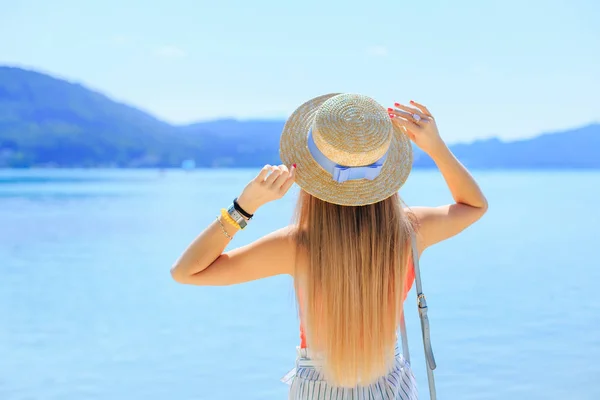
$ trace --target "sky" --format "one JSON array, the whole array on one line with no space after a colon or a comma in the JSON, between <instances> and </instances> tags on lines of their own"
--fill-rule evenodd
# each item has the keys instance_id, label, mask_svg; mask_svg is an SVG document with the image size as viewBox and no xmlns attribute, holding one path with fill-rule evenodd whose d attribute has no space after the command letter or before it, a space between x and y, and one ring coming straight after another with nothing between
<instances>
[{"instance_id":1,"label":"sky","mask_svg":"<svg viewBox=\"0 0 600 400\"><path fill-rule=\"evenodd\" d=\"M510 140L581 126L600 120L600 0L411 1L347 1L328 0L278 1L121 0L86 1L62 0L0 0L0 64L25 67L80 83L121 102L128 103L169 122L179 124L229 117L244 119L284 118L307 99L330 92L348 92L365 94L387 106L412 99L427 105L435 116L442 136L449 142L465 142L495 136Z\"/></svg>"}]
</instances>

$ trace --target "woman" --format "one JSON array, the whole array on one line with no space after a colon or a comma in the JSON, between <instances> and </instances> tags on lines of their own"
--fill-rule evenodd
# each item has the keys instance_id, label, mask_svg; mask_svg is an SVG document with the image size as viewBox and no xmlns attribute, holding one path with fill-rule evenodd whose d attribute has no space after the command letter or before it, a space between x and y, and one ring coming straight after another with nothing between
<instances>
[{"instance_id":1,"label":"woman","mask_svg":"<svg viewBox=\"0 0 600 400\"><path fill-rule=\"evenodd\" d=\"M281 274L290 274L294 279L300 313L301 337L296 370L291 383L290 399L368 398L385 399L413 399L417 397L415 380L409 365L396 350L396 334L402 311L402 304L414 279L411 250L411 238L416 238L417 258L427 247L457 234L476 221L486 212L487 202L474 179L453 155L440 137L434 118L426 107L411 101L411 107L398 104L387 110L367 96L348 94L329 94L311 100L299 107L287 121L281 138L280 149L283 166L266 166L244 189L237 200L195 239L172 268L172 276L179 283L200 285L232 285ZM404 210L397 192L408 177L412 164L412 141L434 160L443 175L456 203L439 207L416 207ZM225 253L224 249L239 229L243 229L261 206L284 195L295 181L301 188L295 222L289 226L269 234L253 243Z\"/></svg>"}]
</instances>

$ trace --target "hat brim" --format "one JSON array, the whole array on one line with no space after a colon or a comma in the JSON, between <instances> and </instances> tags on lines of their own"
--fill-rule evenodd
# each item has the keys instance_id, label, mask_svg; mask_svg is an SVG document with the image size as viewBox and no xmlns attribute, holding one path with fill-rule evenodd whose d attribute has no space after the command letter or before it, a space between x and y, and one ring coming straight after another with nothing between
<instances>
[{"instance_id":1,"label":"hat brim","mask_svg":"<svg viewBox=\"0 0 600 400\"><path fill-rule=\"evenodd\" d=\"M340 93L333 93L314 98L308 101L295 110L286 122L280 139L280 158L285 165L297 164L295 181L303 190L324 201L335 204L349 206L357 206L371 204L381 201L397 193L407 179L412 168L413 158L412 146L409 137L393 123L394 134L390 143L387 158L382 167L380 174L373 180L362 179L350 180L340 183L334 180L329 172L325 171L313 158L308 148L307 143L308 132L312 126L315 115L319 108L326 100Z\"/></svg>"}]
</instances>

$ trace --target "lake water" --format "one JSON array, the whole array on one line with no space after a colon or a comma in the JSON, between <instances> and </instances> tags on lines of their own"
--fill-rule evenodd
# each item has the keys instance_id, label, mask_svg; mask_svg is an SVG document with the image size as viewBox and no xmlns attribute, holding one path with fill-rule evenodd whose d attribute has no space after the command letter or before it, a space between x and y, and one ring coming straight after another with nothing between
<instances>
[{"instance_id":1,"label":"lake water","mask_svg":"<svg viewBox=\"0 0 600 400\"><path fill-rule=\"evenodd\" d=\"M0 400L49 399L285 399L288 387L278 381L294 365L298 328L291 280L282 276L223 289L181 286L170 280L169 267L188 243L236 196L256 171L248 170L164 171L0 171ZM490 210L482 220L457 237L427 250L422 257L423 281L429 304L433 344L438 366L436 377L440 399L600 399L600 205L600 172L569 171L525 172L474 172L489 200ZM240 246L289 223L297 188L287 197L260 210L248 229L238 234L231 245ZM415 171L401 192L408 205L438 205L452 201L440 175L433 171ZM406 303L412 359L422 398L429 398L414 293Z\"/></svg>"}]
</instances>

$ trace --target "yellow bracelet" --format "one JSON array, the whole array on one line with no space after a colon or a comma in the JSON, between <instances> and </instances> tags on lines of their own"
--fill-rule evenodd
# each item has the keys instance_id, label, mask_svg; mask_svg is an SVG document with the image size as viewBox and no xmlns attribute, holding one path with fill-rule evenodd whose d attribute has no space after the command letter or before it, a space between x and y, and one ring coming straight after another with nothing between
<instances>
[{"instance_id":1,"label":"yellow bracelet","mask_svg":"<svg viewBox=\"0 0 600 400\"><path fill-rule=\"evenodd\" d=\"M241 229L240 225L231 217L225 208L222 208L221 211L221 215L223 219L235 227L239 230Z\"/></svg>"}]
</instances>

